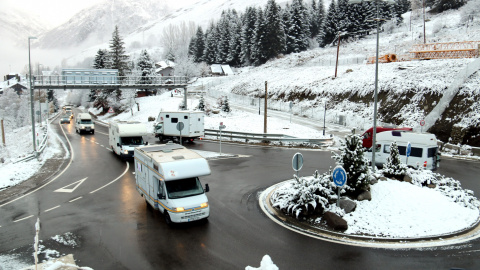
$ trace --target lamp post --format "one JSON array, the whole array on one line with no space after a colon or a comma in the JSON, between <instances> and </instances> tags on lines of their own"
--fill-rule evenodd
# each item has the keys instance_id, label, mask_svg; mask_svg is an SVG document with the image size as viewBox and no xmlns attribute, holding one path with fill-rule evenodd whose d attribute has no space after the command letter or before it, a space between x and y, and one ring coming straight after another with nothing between
<instances>
[{"instance_id":1,"label":"lamp post","mask_svg":"<svg viewBox=\"0 0 480 270\"><path fill-rule=\"evenodd\" d=\"M378 68L379 46L379 20L380 22L379 13L379 2L388 2L393 3L393 0L349 0L349 4L350 3L356 4L365 1L370 1L376 3L376 18L374 19L376 22L376 50L375 73L375 78L374 101L374 108L373 125L372 148L372 168L374 172L376 169L375 162L376 144L377 110L377 104L378 82Z\"/></svg>"},{"instance_id":2,"label":"lamp post","mask_svg":"<svg viewBox=\"0 0 480 270\"><path fill-rule=\"evenodd\" d=\"M33 144L33 148L34 152L36 152L35 133L35 127L34 110L33 91L33 85L31 68L31 64L30 47L30 40L33 39L37 39L36 37L30 36L28 38L29 64L29 76L30 96L31 114L32 130Z\"/></svg>"},{"instance_id":3,"label":"lamp post","mask_svg":"<svg viewBox=\"0 0 480 270\"><path fill-rule=\"evenodd\" d=\"M42 114L41 101L41 91L39 87L38 92L39 109L40 114L39 112L39 122L41 128L42 126L42 117L41 112ZM37 72L40 79L41 72L40 74L41 70L40 72L40 66L44 67L43 66L43 65L38 63L37 66Z\"/></svg>"}]
</instances>

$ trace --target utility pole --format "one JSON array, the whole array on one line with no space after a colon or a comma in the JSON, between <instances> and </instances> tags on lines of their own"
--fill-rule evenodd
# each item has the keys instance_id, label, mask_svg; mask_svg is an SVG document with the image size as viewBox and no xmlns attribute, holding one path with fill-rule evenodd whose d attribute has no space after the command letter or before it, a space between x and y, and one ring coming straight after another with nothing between
<instances>
[{"instance_id":1,"label":"utility pole","mask_svg":"<svg viewBox=\"0 0 480 270\"><path fill-rule=\"evenodd\" d=\"M267 100L268 96L267 85L267 81L265 81L265 100L264 117L264 133L267 133Z\"/></svg>"}]
</instances>

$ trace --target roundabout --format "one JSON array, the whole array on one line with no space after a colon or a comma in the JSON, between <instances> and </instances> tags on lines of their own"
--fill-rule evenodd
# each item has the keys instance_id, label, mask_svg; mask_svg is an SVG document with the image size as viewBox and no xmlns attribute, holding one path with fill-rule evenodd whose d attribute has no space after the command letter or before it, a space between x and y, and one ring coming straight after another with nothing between
<instances>
[{"instance_id":1,"label":"roundabout","mask_svg":"<svg viewBox=\"0 0 480 270\"><path fill-rule=\"evenodd\" d=\"M339 244L362 247L390 249L414 249L429 248L463 244L480 238L480 219L477 217L475 222L471 225L461 229L446 233L425 236L405 237L382 237L369 235L351 234L335 231L314 225L306 221L300 221L291 216L287 215L282 211L272 206L270 199L272 192L293 180L287 180L266 188L259 196L259 203L260 207L266 216L279 225L287 229L312 238Z\"/></svg>"}]
</instances>

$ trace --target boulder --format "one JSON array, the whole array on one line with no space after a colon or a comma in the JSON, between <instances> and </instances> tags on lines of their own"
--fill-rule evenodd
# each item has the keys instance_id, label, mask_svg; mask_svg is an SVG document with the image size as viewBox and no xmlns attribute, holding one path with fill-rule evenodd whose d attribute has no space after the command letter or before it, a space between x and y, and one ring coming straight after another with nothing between
<instances>
[{"instance_id":1,"label":"boulder","mask_svg":"<svg viewBox=\"0 0 480 270\"><path fill-rule=\"evenodd\" d=\"M388 178L384 176L380 176L382 177L379 177L379 180L383 181L387 181L388 179Z\"/></svg>"},{"instance_id":2,"label":"boulder","mask_svg":"<svg viewBox=\"0 0 480 270\"><path fill-rule=\"evenodd\" d=\"M427 186L428 188L432 188L432 189L436 188L436 185L434 184L428 184Z\"/></svg>"},{"instance_id":3,"label":"boulder","mask_svg":"<svg viewBox=\"0 0 480 270\"><path fill-rule=\"evenodd\" d=\"M339 204L340 208L344 210L346 214L353 212L356 208L356 203L348 198L341 198L339 202Z\"/></svg>"},{"instance_id":4,"label":"boulder","mask_svg":"<svg viewBox=\"0 0 480 270\"><path fill-rule=\"evenodd\" d=\"M346 221L342 218L336 214L332 212L326 212L323 217L326 221L328 226L335 230L344 231L348 229L348 225Z\"/></svg>"},{"instance_id":5,"label":"boulder","mask_svg":"<svg viewBox=\"0 0 480 270\"><path fill-rule=\"evenodd\" d=\"M403 179L403 181L408 182L412 183L410 182L412 182L412 178L408 175L405 175Z\"/></svg>"},{"instance_id":6,"label":"boulder","mask_svg":"<svg viewBox=\"0 0 480 270\"><path fill-rule=\"evenodd\" d=\"M151 116L148 117L148 122L150 122L155 121L155 117Z\"/></svg>"},{"instance_id":7,"label":"boulder","mask_svg":"<svg viewBox=\"0 0 480 270\"><path fill-rule=\"evenodd\" d=\"M371 195L370 191L366 191L362 192L359 196L358 194L357 200L359 201L368 200L370 201L371 199Z\"/></svg>"}]
</instances>

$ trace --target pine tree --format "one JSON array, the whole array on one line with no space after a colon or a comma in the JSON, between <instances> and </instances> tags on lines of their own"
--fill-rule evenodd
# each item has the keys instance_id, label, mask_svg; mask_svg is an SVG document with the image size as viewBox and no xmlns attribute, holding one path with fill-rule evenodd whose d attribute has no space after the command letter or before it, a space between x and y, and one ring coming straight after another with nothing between
<instances>
[{"instance_id":1,"label":"pine tree","mask_svg":"<svg viewBox=\"0 0 480 270\"><path fill-rule=\"evenodd\" d=\"M324 47L329 44L333 42L338 34L339 29L338 22L338 16L337 7L334 0L332 0L332 1L329 6L327 14L323 28L323 36L321 40L318 40L319 44L320 47Z\"/></svg>"},{"instance_id":2,"label":"pine tree","mask_svg":"<svg viewBox=\"0 0 480 270\"><path fill-rule=\"evenodd\" d=\"M293 0L292 4L290 8L290 18L289 27L286 31L286 43L287 53L295 53L307 50L309 46L310 28L308 17L307 9L304 5L302 0Z\"/></svg>"},{"instance_id":3,"label":"pine tree","mask_svg":"<svg viewBox=\"0 0 480 270\"><path fill-rule=\"evenodd\" d=\"M407 167L405 163L404 165L401 161L399 152L398 147L396 142L392 142L390 145L390 154L383 168L384 173L389 176L399 177L402 176L406 175Z\"/></svg>"},{"instance_id":4,"label":"pine tree","mask_svg":"<svg viewBox=\"0 0 480 270\"><path fill-rule=\"evenodd\" d=\"M191 53L195 62L202 62L204 57L203 58L203 54L205 49L205 36L201 27L199 26L197 29L195 37L191 39L194 40Z\"/></svg>"},{"instance_id":5,"label":"pine tree","mask_svg":"<svg viewBox=\"0 0 480 270\"><path fill-rule=\"evenodd\" d=\"M93 67L95 69L103 69L107 68L108 62L109 62L108 57L108 53L106 50L100 49L97 51L97 55L96 55L94 60Z\"/></svg>"},{"instance_id":6,"label":"pine tree","mask_svg":"<svg viewBox=\"0 0 480 270\"><path fill-rule=\"evenodd\" d=\"M214 64L216 61L216 56L217 50L216 52L217 44L217 36L216 27L212 22L206 32L204 53L203 54L204 58L203 60L209 64Z\"/></svg>"},{"instance_id":7,"label":"pine tree","mask_svg":"<svg viewBox=\"0 0 480 270\"><path fill-rule=\"evenodd\" d=\"M240 60L243 65L248 65L252 64L252 53L253 39L255 31L255 25L257 18L256 9L252 7L247 7L244 16L243 14L242 24L241 41L240 39L241 47Z\"/></svg>"},{"instance_id":8,"label":"pine tree","mask_svg":"<svg viewBox=\"0 0 480 270\"><path fill-rule=\"evenodd\" d=\"M310 33L312 35L309 37L313 38L318 35L320 27L319 22L320 24L320 21L318 17L319 16L319 12L316 0L311 0L311 4L309 10Z\"/></svg>"},{"instance_id":9,"label":"pine tree","mask_svg":"<svg viewBox=\"0 0 480 270\"><path fill-rule=\"evenodd\" d=\"M139 84L151 84L153 80L152 76L153 77L155 73L155 66L148 53L147 50L142 50L141 54L137 62L136 66L140 73L140 77L138 81L136 82ZM147 90L147 95L151 94L150 93L147 89L144 90Z\"/></svg>"},{"instance_id":10,"label":"pine tree","mask_svg":"<svg viewBox=\"0 0 480 270\"><path fill-rule=\"evenodd\" d=\"M228 96L227 98L226 96L222 104L222 111L225 112L229 113L231 111L228 100Z\"/></svg>"},{"instance_id":11,"label":"pine tree","mask_svg":"<svg viewBox=\"0 0 480 270\"><path fill-rule=\"evenodd\" d=\"M276 57L284 51L286 46L285 41L285 36L284 27L281 18L281 9L279 5L273 0L269 0L266 7L265 12L265 37L261 46L265 52L265 56L266 60L268 60Z\"/></svg>"},{"instance_id":12,"label":"pine tree","mask_svg":"<svg viewBox=\"0 0 480 270\"><path fill-rule=\"evenodd\" d=\"M109 62L109 68L118 69L119 75L121 77L125 76L128 71L128 60L129 58L125 51L124 42L120 36L118 26L115 26L115 29L112 35L112 40L110 41Z\"/></svg>"},{"instance_id":13,"label":"pine tree","mask_svg":"<svg viewBox=\"0 0 480 270\"><path fill-rule=\"evenodd\" d=\"M251 47L251 59L254 65L260 65L263 63L265 63L267 58L265 52L265 39L266 27L265 22L264 13L260 7L257 10L257 20L255 24L255 29L252 46Z\"/></svg>"},{"instance_id":14,"label":"pine tree","mask_svg":"<svg viewBox=\"0 0 480 270\"><path fill-rule=\"evenodd\" d=\"M204 111L205 111L205 101L203 95L202 95L199 101L199 103L197 107L199 110Z\"/></svg>"},{"instance_id":15,"label":"pine tree","mask_svg":"<svg viewBox=\"0 0 480 270\"><path fill-rule=\"evenodd\" d=\"M352 134L346 136L345 140L340 147L341 154L334 153L333 157L337 162L339 164L343 166L347 174L346 193L355 197L364 191L369 190L370 186L370 182L369 177L370 173L369 162L364 156L364 149L362 145L362 139L360 135Z\"/></svg>"},{"instance_id":16,"label":"pine tree","mask_svg":"<svg viewBox=\"0 0 480 270\"><path fill-rule=\"evenodd\" d=\"M241 31L242 27L240 19L233 21L230 25L231 39L229 43L229 53L226 60L229 65L234 66L240 66L241 62Z\"/></svg>"}]
</instances>

